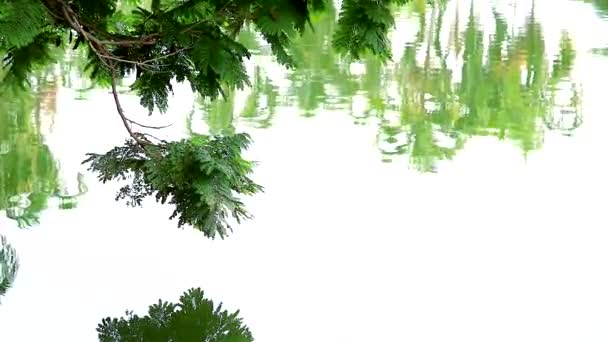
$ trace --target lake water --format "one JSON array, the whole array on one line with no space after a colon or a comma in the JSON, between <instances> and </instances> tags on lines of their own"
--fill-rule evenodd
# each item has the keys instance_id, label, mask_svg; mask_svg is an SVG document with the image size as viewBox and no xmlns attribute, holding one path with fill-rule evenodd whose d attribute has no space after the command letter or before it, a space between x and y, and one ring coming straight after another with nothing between
<instances>
[{"instance_id":1,"label":"lake water","mask_svg":"<svg viewBox=\"0 0 608 342\"><path fill-rule=\"evenodd\" d=\"M104 316L121 317L127 308L142 313L159 298L175 301L189 287L199 287L230 310L238 309L258 342L407 341L608 341L608 220L606 216L608 124L605 83L608 78L608 4L605 0L453 1L431 7L420 0L399 10L392 38L394 61L383 66L375 57L354 63L332 52L328 42L335 27L335 12L314 17L315 31L295 41L295 54L301 68L289 72L272 61L268 48L252 33L244 32L240 39L256 53L247 65L254 86L228 94L228 101L208 103L193 96L186 85L177 86L168 114L148 116L125 86L122 97L128 116L147 125L172 125L165 129L148 131L161 138L176 139L194 133L250 132L254 141L246 156L259 162L253 178L267 190L244 201L256 218L243 223L225 240L210 240L194 229L176 229L177 223L168 219L172 209L149 201L141 208L131 208L113 200L119 184L101 184L80 163L87 152L105 152L127 137L107 89L93 89L71 69L80 62L76 55L39 77L30 95L0 103L0 231L18 254L20 267L0 306L0 341L96 341L96 326Z\"/></svg>"}]
</instances>

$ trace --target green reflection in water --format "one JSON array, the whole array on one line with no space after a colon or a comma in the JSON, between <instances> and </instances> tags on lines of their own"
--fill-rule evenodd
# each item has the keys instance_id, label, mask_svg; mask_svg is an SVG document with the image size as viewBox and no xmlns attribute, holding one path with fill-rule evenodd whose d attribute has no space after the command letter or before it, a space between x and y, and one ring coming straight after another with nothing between
<instances>
[{"instance_id":1,"label":"green reflection in water","mask_svg":"<svg viewBox=\"0 0 608 342\"><path fill-rule=\"evenodd\" d=\"M88 188L84 180L84 175L80 171L77 175L77 179L78 187L77 185L78 192L71 195L66 187L60 187L52 194L59 200L58 207L60 209L72 209L77 207L79 198L88 192Z\"/></svg>"},{"instance_id":2,"label":"green reflection in water","mask_svg":"<svg viewBox=\"0 0 608 342\"><path fill-rule=\"evenodd\" d=\"M571 69L574 59L572 43L565 32L562 36L559 54L550 66L545 54L545 46L541 28L532 11L526 19L526 24L514 35L510 35L506 21L499 13L494 14L495 33L490 37L488 45L484 47L484 33L471 9L462 34L458 33L458 27L451 28L455 38L451 47L444 49L438 41L438 31L433 30L433 26L442 22L433 22L434 18L443 16L443 7L435 7L432 11L430 23L425 38L408 45L398 66L401 101L400 112L401 120L397 126L383 127L393 139L397 133L404 133L404 141L389 153L408 153L414 166L422 171L432 171L437 160L451 158L457 150L461 149L468 138L475 136L493 136L515 142L524 153L541 147L545 128L558 129L568 134L581 124L579 91L567 81L567 103L557 103L556 99ZM457 64L461 65L461 77L459 81L454 80L454 71L447 66L447 59L450 52L456 54ZM424 58L421 63L417 57L422 49Z\"/></svg>"},{"instance_id":3,"label":"green reflection in water","mask_svg":"<svg viewBox=\"0 0 608 342\"><path fill-rule=\"evenodd\" d=\"M11 286L14 281L17 272L19 267L18 259L15 251L7 241L5 237L0 235L0 297L4 296Z\"/></svg>"},{"instance_id":4,"label":"green reflection in water","mask_svg":"<svg viewBox=\"0 0 608 342\"><path fill-rule=\"evenodd\" d=\"M591 3L594 7L600 16L604 17L608 17L608 0L583 0L584 2Z\"/></svg>"},{"instance_id":5,"label":"green reflection in water","mask_svg":"<svg viewBox=\"0 0 608 342\"><path fill-rule=\"evenodd\" d=\"M226 102L218 101L204 108L211 133L233 133L235 120L259 120L258 128L271 125L276 106L297 106L304 116L313 116L327 110L344 110L359 124L378 122L377 143L385 161L390 161L400 155L407 155L413 167L423 172L434 171L438 161L453 158L471 137L490 136L510 141L519 146L524 154L541 147L545 130L555 130L569 136L582 123L579 87L569 79L575 56L572 41L566 32L562 33L559 54L548 57L542 28L532 7L522 27L511 27L500 13L494 12L492 30L483 27L474 13L474 8L459 9L454 13L446 14L447 0L426 7L417 2L404 9L418 20L417 34L405 45L401 59L385 65L376 58L368 56L357 65L339 56L331 49L331 39L335 26L335 9L312 18L314 28L294 40L294 55L299 67L287 73L289 84L285 101L265 75L269 75L268 62L255 65L253 88L242 113L234 113L235 95L230 93ZM245 39L248 45L255 46L255 38L249 34ZM440 38L447 31L450 36L447 42ZM352 66L359 67L363 71L353 73ZM264 56L264 47L256 46ZM494 32L487 40L487 32Z\"/></svg>"},{"instance_id":6,"label":"green reflection in water","mask_svg":"<svg viewBox=\"0 0 608 342\"><path fill-rule=\"evenodd\" d=\"M608 19L608 0L581 0L587 3L591 3L599 16L605 19ZM608 56L608 47L597 47L599 48L594 48L590 51L595 54L604 56Z\"/></svg>"},{"instance_id":7,"label":"green reflection in water","mask_svg":"<svg viewBox=\"0 0 608 342\"><path fill-rule=\"evenodd\" d=\"M52 82L48 83L40 82L35 91L17 90L0 94L0 210L5 210L7 217L17 221L19 226L23 227L38 223L40 212L47 207L48 200L53 194L58 185L58 173L57 164L48 148L43 142L41 131L41 110L52 110L55 105L54 88L56 84Z\"/></svg>"},{"instance_id":8,"label":"green reflection in water","mask_svg":"<svg viewBox=\"0 0 608 342\"><path fill-rule=\"evenodd\" d=\"M208 125L210 134L219 135L230 135L235 133L235 129L234 124L235 116L257 128L266 128L270 126L278 103L278 93L275 87L268 78L263 75L263 71L259 66L255 66L253 76L251 80L251 90L244 102L243 108L237 113L235 107L235 91L228 89L225 92L225 98L221 100L215 101L204 100L199 96L197 102L204 115L204 118ZM191 126L192 114L188 119L188 126Z\"/></svg>"},{"instance_id":9,"label":"green reflection in water","mask_svg":"<svg viewBox=\"0 0 608 342\"><path fill-rule=\"evenodd\" d=\"M40 115L39 108L35 106L36 98L33 94L24 92L17 94L4 96L0 103L0 209L5 209L8 217L17 221L20 226L30 225L38 222L39 212L46 207L48 198L57 184L57 166L47 146L42 143L42 137L40 133Z\"/></svg>"},{"instance_id":10,"label":"green reflection in water","mask_svg":"<svg viewBox=\"0 0 608 342\"><path fill-rule=\"evenodd\" d=\"M336 9L332 6L328 6L327 10L312 17L314 30L308 30L294 42L293 55L298 67L289 71L288 78L290 82L287 105L292 106L296 105L301 109L304 116L314 116L317 110L321 109L328 110L334 109L334 105L347 105L346 96L353 95L356 90L354 82L346 72L345 65L331 47L331 40L336 29ZM331 85L332 89L327 85Z\"/></svg>"}]
</instances>

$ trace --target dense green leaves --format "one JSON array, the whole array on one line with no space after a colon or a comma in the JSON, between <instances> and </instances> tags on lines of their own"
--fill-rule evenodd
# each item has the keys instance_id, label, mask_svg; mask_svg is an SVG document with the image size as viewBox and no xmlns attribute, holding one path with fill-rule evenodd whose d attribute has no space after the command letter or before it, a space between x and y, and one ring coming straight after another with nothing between
<instances>
[{"instance_id":1,"label":"dense green leaves","mask_svg":"<svg viewBox=\"0 0 608 342\"><path fill-rule=\"evenodd\" d=\"M390 45L388 41L388 32L394 25L394 20L391 9L391 5L395 4L400 5L407 3L409 0L387 0L383 1L373 0L343 0L342 7L338 22L338 29L334 37L334 46L338 51L349 53L354 59L359 59L361 54L368 51L384 59L391 59Z\"/></svg>"},{"instance_id":2,"label":"dense green leaves","mask_svg":"<svg viewBox=\"0 0 608 342\"><path fill-rule=\"evenodd\" d=\"M206 97L216 97L228 88L245 86L248 82L242 61L250 56L249 51L233 39L244 26L254 26L270 45L278 61L287 66L294 66L295 62L290 51L292 38L306 30L312 12L325 9L327 0L247 0L233 1L219 0L159 1L157 10L153 10L149 1L136 1L118 2L114 0L91 1L35 0L5 0L6 4L0 11L0 50L10 51L7 62L15 71L16 81L26 79L31 65L39 62L51 63L47 52L50 47L67 43L74 47L91 50L88 70L94 79L106 84L113 72L118 79L135 72L138 80L131 86L141 98L141 104L151 111L156 108L164 112L167 108L167 98L171 93L173 80L190 82L193 89ZM357 58L366 50L384 57L391 57L386 35L393 24L391 5L404 3L404 0L345 0L343 4L339 22L340 26L335 36L335 47Z\"/></svg>"},{"instance_id":3,"label":"dense green leaves","mask_svg":"<svg viewBox=\"0 0 608 342\"><path fill-rule=\"evenodd\" d=\"M354 58L359 58L361 52L368 50L387 58L390 57L390 50L388 46L387 32L395 24L388 5L388 1L385 2L372 0L345 0L340 14L339 23L339 27L334 40L334 46L339 50L349 52Z\"/></svg>"},{"instance_id":4,"label":"dense green leaves","mask_svg":"<svg viewBox=\"0 0 608 342\"><path fill-rule=\"evenodd\" d=\"M234 39L244 26L255 27L270 45L278 61L287 66L295 66L291 50L291 40L295 35L303 33L310 22L310 13L334 6L327 0L247 0L233 1L221 0L157 1L158 8L152 9L150 1L128 1L104 0L100 1L26 0L21 1L5 0L6 5L0 12L0 49L8 51L6 62L14 81L25 82L34 64L51 63L50 47L67 43L71 46L89 50L89 62L86 69L91 78L107 86L113 76L120 79L130 73L136 73L136 80L131 86L147 109L167 111L167 99L172 93L171 81L188 81L194 90L205 97L215 98L230 88L239 88L249 84L242 61L250 56L249 51ZM336 48L357 58L366 50L386 58L391 56L386 36L394 21L391 11L392 4L403 4L406 0L344 0L334 41Z\"/></svg>"},{"instance_id":5,"label":"dense green leaves","mask_svg":"<svg viewBox=\"0 0 608 342\"><path fill-rule=\"evenodd\" d=\"M245 133L231 136L221 137L196 136L192 139L147 146L147 153L136 143L129 141L123 146L115 148L104 155L90 154L86 162L91 162L90 169L99 173L100 180L104 182L114 179L131 179L131 183L123 187L117 195L117 199L126 199L130 205L140 205L145 197L154 195L159 202L173 204L175 209L171 218L178 217L179 226L189 224L202 231L206 236L213 237L217 235L223 238L231 228L229 220L234 218L237 222L250 216L245 210L242 203L234 194L250 195L263 190L247 176L252 170L252 163L241 158L241 151L249 145L249 138Z\"/></svg>"},{"instance_id":6,"label":"dense green leaves","mask_svg":"<svg viewBox=\"0 0 608 342\"><path fill-rule=\"evenodd\" d=\"M60 37L54 32L42 32L33 38L31 42L18 47L13 47L9 49L4 57L3 62L6 68L3 82L7 85L24 86L29 84L29 76L36 70L54 61L53 46L47 43L53 41Z\"/></svg>"},{"instance_id":7,"label":"dense green leaves","mask_svg":"<svg viewBox=\"0 0 608 342\"><path fill-rule=\"evenodd\" d=\"M222 308L222 304L216 307L212 301L204 297L204 292L199 288L187 290L180 298L179 303L175 304L161 301L149 307L148 315L141 317L127 311L127 318L107 318L102 320L97 329L100 342L133 342L137 341L156 342L172 341L177 342L199 341L212 342L252 342L253 338L249 330L238 316L239 312L230 313Z\"/></svg>"},{"instance_id":8,"label":"dense green leaves","mask_svg":"<svg viewBox=\"0 0 608 342\"><path fill-rule=\"evenodd\" d=\"M329 8L334 13L333 3L327 0L100 0L0 0L0 50L4 55L1 75L3 84L26 84L34 71L40 66L52 65L57 57L54 52L68 48L85 50L88 60L82 71L97 85L112 86L120 118L128 125L116 93L116 85L126 76L135 75L135 81L129 86L139 96L141 105L151 113L155 110L166 111L175 82L189 82L193 91L205 99L213 99L221 95L225 98L233 91L250 84L243 62L252 55L237 39L243 28L253 29L266 40L278 62L288 67L297 65L291 41L311 27L311 13ZM251 164L240 157L241 150L250 142L245 135L214 138L200 136L178 142L149 143L144 141L128 128L132 140L102 155L91 154L87 160L102 181L129 177L133 182L122 188L117 199L127 199L130 204L139 205L146 196L155 195L160 202L173 204L180 225L192 225L209 236L224 235L230 230L229 219L239 220L249 216L234 194L252 194L262 189L246 177L251 171ZM344 0L334 41L338 49L357 58L367 50L384 58L390 57L387 35L394 22L391 10L392 4L404 4L407 0Z\"/></svg>"},{"instance_id":9,"label":"dense green leaves","mask_svg":"<svg viewBox=\"0 0 608 342\"><path fill-rule=\"evenodd\" d=\"M0 4L0 49L11 48L18 48L29 44L42 32L44 27L48 25L47 12L45 8L39 0L25 0L11 1L3 0Z\"/></svg>"},{"instance_id":10,"label":"dense green leaves","mask_svg":"<svg viewBox=\"0 0 608 342\"><path fill-rule=\"evenodd\" d=\"M28 78L37 67L47 65L53 62L52 49L62 43L57 30L51 26L46 9L39 0L3 0L0 4L0 53L2 53L2 62L0 72L1 85L6 93L5 85L13 85L22 86L28 83Z\"/></svg>"}]
</instances>

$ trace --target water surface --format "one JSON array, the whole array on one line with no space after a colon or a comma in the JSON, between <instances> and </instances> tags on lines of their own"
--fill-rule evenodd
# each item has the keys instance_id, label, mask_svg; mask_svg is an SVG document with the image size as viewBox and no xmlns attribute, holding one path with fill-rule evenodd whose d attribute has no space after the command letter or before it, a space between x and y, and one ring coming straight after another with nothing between
<instances>
[{"instance_id":1,"label":"water surface","mask_svg":"<svg viewBox=\"0 0 608 342\"><path fill-rule=\"evenodd\" d=\"M604 79L608 79L607 37L599 33L608 29L606 1L450 1L432 7L419 0L399 10L393 41L393 61L385 65L372 56L355 63L333 52L328 42L335 27L335 11L314 17L315 31L295 41L296 70L284 70L269 57L269 49L251 32L242 33L241 41L257 53L247 65L253 84L248 90L228 92L227 101L207 102L192 95L186 86L177 86L168 114L149 117L125 84L121 95L129 117L150 125L172 125L162 131L149 131L157 137L174 139L198 133L228 134L247 131L255 141L247 156L260 162L254 177L267 191L245 200L255 219L239 225L227 240L210 241L193 229L180 230L168 217L172 209L150 202L135 210L113 200L118 184L102 185L80 163L86 152L104 152L127 138L107 90L93 88L76 74L79 56L69 56L54 69L38 74L30 93L0 103L0 229L16 252L21 263L12 287L1 300L0 341L96 341L95 327L102 317L123 315L125 308L140 312L159 298L175 301L184 289L201 286L210 297L240 311L258 341L562 341L606 341L608 278L605 271L608 261L605 204L607 166L604 157L607 146Z\"/></svg>"}]
</instances>

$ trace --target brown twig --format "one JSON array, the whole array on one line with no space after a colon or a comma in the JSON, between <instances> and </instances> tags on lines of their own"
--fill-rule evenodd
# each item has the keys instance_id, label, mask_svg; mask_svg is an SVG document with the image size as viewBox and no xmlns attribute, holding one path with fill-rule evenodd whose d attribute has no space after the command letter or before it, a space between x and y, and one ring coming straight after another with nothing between
<instances>
[{"instance_id":1,"label":"brown twig","mask_svg":"<svg viewBox=\"0 0 608 342\"><path fill-rule=\"evenodd\" d=\"M116 84L117 84L116 78L114 69L112 71L111 77L112 79L111 85L112 89L112 92L117 111L127 131L132 138L139 144L141 148L145 151L145 147L148 143L140 139L132 130L129 124L129 119L125 115L120 102L118 95L117 88Z\"/></svg>"},{"instance_id":2,"label":"brown twig","mask_svg":"<svg viewBox=\"0 0 608 342\"><path fill-rule=\"evenodd\" d=\"M63 6L62 5L62 10L65 18L73 29L77 32L82 35L92 49L100 59L103 64L112 69L112 66L103 58L105 54L99 50L104 48L102 44L99 44L99 40L93 36L88 33L80 24L76 18L76 15L70 7L64 2L60 0L60 2Z\"/></svg>"},{"instance_id":3,"label":"brown twig","mask_svg":"<svg viewBox=\"0 0 608 342\"><path fill-rule=\"evenodd\" d=\"M111 54L104 54L98 53L99 56L103 58L110 59L116 61L135 65L145 67L150 67L152 62L154 62L170 57L187 50L192 48L192 46L188 46L190 47L185 47L173 52L157 57L149 59L143 61L139 61L129 60L118 57Z\"/></svg>"},{"instance_id":4,"label":"brown twig","mask_svg":"<svg viewBox=\"0 0 608 342\"><path fill-rule=\"evenodd\" d=\"M157 140L162 143L166 143L166 141L155 136L151 134L147 133L142 133L142 135L151 137L152 138Z\"/></svg>"},{"instance_id":5,"label":"brown twig","mask_svg":"<svg viewBox=\"0 0 608 342\"><path fill-rule=\"evenodd\" d=\"M139 39L131 40L133 39L111 40L100 40L100 43L107 45L125 46L129 47L135 45L153 45L157 43L159 34L153 34L149 35L143 37Z\"/></svg>"},{"instance_id":6,"label":"brown twig","mask_svg":"<svg viewBox=\"0 0 608 342\"><path fill-rule=\"evenodd\" d=\"M142 124L139 123L131 119L127 118L125 119L130 123L144 128L155 129L160 129L167 128L173 125L174 124L171 124L163 126L150 126Z\"/></svg>"},{"instance_id":7,"label":"brown twig","mask_svg":"<svg viewBox=\"0 0 608 342\"><path fill-rule=\"evenodd\" d=\"M116 109L130 137L134 139L141 148L146 152L146 145L152 144L140 138L131 128L130 123L136 124L143 127L150 128L154 127L139 124L125 116L118 94L117 87L116 66L115 68L116 61L129 62L129 61L120 59L111 55L107 48L103 44L103 43L84 29L79 23L76 15L70 7L64 2L60 0L62 4L62 10L65 18L71 26L73 28L84 37L98 57L110 70L111 74L111 87Z\"/></svg>"},{"instance_id":8,"label":"brown twig","mask_svg":"<svg viewBox=\"0 0 608 342\"><path fill-rule=\"evenodd\" d=\"M194 44L192 44L192 45L178 49L178 50L165 54L161 56L140 62L139 63L145 64L149 64L149 63L164 59L168 57L170 57L193 48L194 46Z\"/></svg>"}]
</instances>

